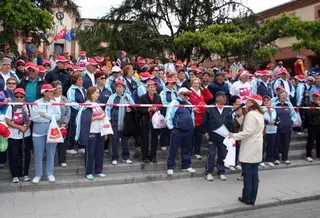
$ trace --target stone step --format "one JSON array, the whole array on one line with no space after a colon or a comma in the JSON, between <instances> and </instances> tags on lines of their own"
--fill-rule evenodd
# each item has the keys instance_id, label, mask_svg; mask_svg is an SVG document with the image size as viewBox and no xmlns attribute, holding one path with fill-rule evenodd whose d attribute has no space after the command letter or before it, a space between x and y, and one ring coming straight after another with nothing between
<instances>
[{"instance_id":1,"label":"stone step","mask_svg":"<svg viewBox=\"0 0 320 218\"><path fill-rule=\"evenodd\" d=\"M111 172L107 173L107 178L96 178L92 181L87 180L83 175L56 175L56 182L52 183L47 182L44 177L40 184L35 185L30 182L26 182L17 184L13 184L10 180L0 180L0 191L3 192L28 191L36 191L52 189L76 188L97 186L101 186L123 184L146 182L152 181L167 180L185 178L200 177L204 177L204 168L194 168L198 171L193 175L180 171L179 164L175 171L173 176L168 176L165 170L150 171L130 172L113 173ZM298 167L313 166L320 165L320 161L315 161L311 163L307 162L303 160L294 160L291 164L287 166L282 164L274 167L270 167L260 168L260 170L271 170L284 169ZM241 173L238 171L228 171L226 175Z\"/></svg>"}]
</instances>

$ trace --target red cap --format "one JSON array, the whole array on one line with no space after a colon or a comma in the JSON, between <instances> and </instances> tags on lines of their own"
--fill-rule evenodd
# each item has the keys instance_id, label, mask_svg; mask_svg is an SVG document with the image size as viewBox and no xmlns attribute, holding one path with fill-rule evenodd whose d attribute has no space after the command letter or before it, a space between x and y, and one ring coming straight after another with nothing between
<instances>
[{"instance_id":1,"label":"red cap","mask_svg":"<svg viewBox=\"0 0 320 218\"><path fill-rule=\"evenodd\" d=\"M305 76L303 75L299 75L295 76L295 80L296 79L300 81L305 81Z\"/></svg>"},{"instance_id":2,"label":"red cap","mask_svg":"<svg viewBox=\"0 0 320 218\"><path fill-rule=\"evenodd\" d=\"M8 138L11 136L11 132L7 125L3 123L0 123L0 136L2 136L2 137L7 139Z\"/></svg>"},{"instance_id":3,"label":"red cap","mask_svg":"<svg viewBox=\"0 0 320 218\"><path fill-rule=\"evenodd\" d=\"M63 54L69 54L69 53L66 49L65 51L64 49Z\"/></svg>"},{"instance_id":4,"label":"red cap","mask_svg":"<svg viewBox=\"0 0 320 218\"><path fill-rule=\"evenodd\" d=\"M20 59L16 61L16 64L21 63L25 64L25 61L22 59Z\"/></svg>"},{"instance_id":5,"label":"red cap","mask_svg":"<svg viewBox=\"0 0 320 218\"><path fill-rule=\"evenodd\" d=\"M262 105L263 99L260 95L256 94L255 94L248 96L244 96L244 100L250 100L248 99L255 101L257 104Z\"/></svg>"},{"instance_id":6,"label":"red cap","mask_svg":"<svg viewBox=\"0 0 320 218\"><path fill-rule=\"evenodd\" d=\"M29 62L25 64L25 68L28 70L30 68L35 70L39 70L39 67L35 64L31 62Z\"/></svg>"},{"instance_id":7,"label":"red cap","mask_svg":"<svg viewBox=\"0 0 320 218\"><path fill-rule=\"evenodd\" d=\"M264 70L260 72L260 75L263 76L270 76L271 75L269 71L268 70Z\"/></svg>"},{"instance_id":8,"label":"red cap","mask_svg":"<svg viewBox=\"0 0 320 218\"><path fill-rule=\"evenodd\" d=\"M176 80L172 78L167 78L167 79L165 84L170 83L176 83Z\"/></svg>"},{"instance_id":9,"label":"red cap","mask_svg":"<svg viewBox=\"0 0 320 218\"><path fill-rule=\"evenodd\" d=\"M25 95L25 90L22 88L17 88L14 90L14 94L19 93Z\"/></svg>"},{"instance_id":10,"label":"red cap","mask_svg":"<svg viewBox=\"0 0 320 218\"><path fill-rule=\"evenodd\" d=\"M262 71L258 70L253 74L256 76L261 76Z\"/></svg>"},{"instance_id":11,"label":"red cap","mask_svg":"<svg viewBox=\"0 0 320 218\"><path fill-rule=\"evenodd\" d=\"M74 69L75 66L71 65L72 64L67 64L66 67L66 69L70 69L68 68Z\"/></svg>"},{"instance_id":12,"label":"red cap","mask_svg":"<svg viewBox=\"0 0 320 218\"><path fill-rule=\"evenodd\" d=\"M95 59L91 58L89 58L86 64L87 65L98 65L98 64Z\"/></svg>"},{"instance_id":13,"label":"red cap","mask_svg":"<svg viewBox=\"0 0 320 218\"><path fill-rule=\"evenodd\" d=\"M320 96L320 92L319 91L315 91L312 93L312 97L313 95Z\"/></svg>"},{"instance_id":14,"label":"red cap","mask_svg":"<svg viewBox=\"0 0 320 218\"><path fill-rule=\"evenodd\" d=\"M48 59L44 59L43 61L43 65L46 64L52 65L51 64L51 63Z\"/></svg>"},{"instance_id":15,"label":"red cap","mask_svg":"<svg viewBox=\"0 0 320 218\"><path fill-rule=\"evenodd\" d=\"M118 79L115 84L116 85L120 84L124 86L125 86L125 84L124 80L120 79Z\"/></svg>"},{"instance_id":16,"label":"red cap","mask_svg":"<svg viewBox=\"0 0 320 218\"><path fill-rule=\"evenodd\" d=\"M43 86L42 84L41 90L41 94L45 92L46 91L53 91L57 89L55 88L53 88L51 84L44 84Z\"/></svg>"},{"instance_id":17,"label":"red cap","mask_svg":"<svg viewBox=\"0 0 320 218\"><path fill-rule=\"evenodd\" d=\"M190 68L191 71L201 72L201 70L195 65L191 65Z\"/></svg>"},{"instance_id":18,"label":"red cap","mask_svg":"<svg viewBox=\"0 0 320 218\"><path fill-rule=\"evenodd\" d=\"M82 56L86 56L86 52L85 51L81 51L80 54Z\"/></svg>"},{"instance_id":19,"label":"red cap","mask_svg":"<svg viewBox=\"0 0 320 218\"><path fill-rule=\"evenodd\" d=\"M65 63L69 61L63 56L58 56L56 59L56 63L60 62Z\"/></svg>"},{"instance_id":20,"label":"red cap","mask_svg":"<svg viewBox=\"0 0 320 218\"><path fill-rule=\"evenodd\" d=\"M96 56L98 57L95 57L96 61L98 62L102 62L103 60L100 56Z\"/></svg>"},{"instance_id":21,"label":"red cap","mask_svg":"<svg viewBox=\"0 0 320 218\"><path fill-rule=\"evenodd\" d=\"M10 46L9 45L5 45L4 48L4 50L9 49L10 49Z\"/></svg>"},{"instance_id":22,"label":"red cap","mask_svg":"<svg viewBox=\"0 0 320 218\"><path fill-rule=\"evenodd\" d=\"M228 78L234 79L234 77L232 73L229 73L227 74Z\"/></svg>"},{"instance_id":23,"label":"red cap","mask_svg":"<svg viewBox=\"0 0 320 218\"><path fill-rule=\"evenodd\" d=\"M177 61L176 64L176 66L183 66L183 62L181 61Z\"/></svg>"},{"instance_id":24,"label":"red cap","mask_svg":"<svg viewBox=\"0 0 320 218\"><path fill-rule=\"evenodd\" d=\"M142 72L139 74L142 81L145 81L152 78L152 75L148 72Z\"/></svg>"},{"instance_id":25,"label":"red cap","mask_svg":"<svg viewBox=\"0 0 320 218\"><path fill-rule=\"evenodd\" d=\"M156 85L157 86L158 85L155 81L151 80L148 80L146 84L147 86L150 85Z\"/></svg>"},{"instance_id":26,"label":"red cap","mask_svg":"<svg viewBox=\"0 0 320 218\"><path fill-rule=\"evenodd\" d=\"M145 64L145 59L144 58L140 58L139 60L138 58L138 63L141 64Z\"/></svg>"},{"instance_id":27,"label":"red cap","mask_svg":"<svg viewBox=\"0 0 320 218\"><path fill-rule=\"evenodd\" d=\"M39 65L38 66L39 72L43 73L47 71L46 70L43 66Z\"/></svg>"},{"instance_id":28,"label":"red cap","mask_svg":"<svg viewBox=\"0 0 320 218\"><path fill-rule=\"evenodd\" d=\"M239 78L246 75L251 75L249 71L245 70L241 70L239 73Z\"/></svg>"},{"instance_id":29,"label":"red cap","mask_svg":"<svg viewBox=\"0 0 320 218\"><path fill-rule=\"evenodd\" d=\"M277 75L285 74L289 74L288 73L287 69L284 68L282 69L281 70L277 72Z\"/></svg>"},{"instance_id":30,"label":"red cap","mask_svg":"<svg viewBox=\"0 0 320 218\"><path fill-rule=\"evenodd\" d=\"M285 89L282 85L280 85L276 87L276 91L278 89L282 90L286 90Z\"/></svg>"}]
</instances>

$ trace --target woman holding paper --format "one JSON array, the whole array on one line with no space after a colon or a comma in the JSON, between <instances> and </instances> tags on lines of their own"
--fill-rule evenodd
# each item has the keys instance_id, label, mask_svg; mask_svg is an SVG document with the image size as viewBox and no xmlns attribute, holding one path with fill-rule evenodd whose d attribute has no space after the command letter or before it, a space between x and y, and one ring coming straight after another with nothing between
<instances>
[{"instance_id":1,"label":"woman holding paper","mask_svg":"<svg viewBox=\"0 0 320 218\"><path fill-rule=\"evenodd\" d=\"M246 110L247 112L245 116L243 126L243 130L238 133L230 134L236 141L241 141L240 152L239 159L241 163L243 174L243 180L244 186L242 196L237 199L243 203L249 205L254 205L257 197L259 179L258 174L258 168L259 164L262 160L263 140L264 122L263 111L260 107L263 101L261 96L254 94L255 95L245 96L246 104Z\"/></svg>"}]
</instances>

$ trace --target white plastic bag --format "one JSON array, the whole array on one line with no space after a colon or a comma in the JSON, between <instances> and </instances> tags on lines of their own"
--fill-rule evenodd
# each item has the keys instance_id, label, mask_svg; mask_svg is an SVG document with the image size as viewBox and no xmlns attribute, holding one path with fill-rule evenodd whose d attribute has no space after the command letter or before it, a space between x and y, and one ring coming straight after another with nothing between
<instances>
[{"instance_id":1,"label":"white plastic bag","mask_svg":"<svg viewBox=\"0 0 320 218\"><path fill-rule=\"evenodd\" d=\"M152 124L154 129L162 129L166 127L165 120L164 116L159 112L161 111L157 111L157 113L156 111L152 117Z\"/></svg>"},{"instance_id":2,"label":"white plastic bag","mask_svg":"<svg viewBox=\"0 0 320 218\"><path fill-rule=\"evenodd\" d=\"M52 115L52 118L47 135L47 143L63 143L64 141L64 140L59 127L57 123L54 115Z\"/></svg>"},{"instance_id":3,"label":"white plastic bag","mask_svg":"<svg viewBox=\"0 0 320 218\"><path fill-rule=\"evenodd\" d=\"M109 135L113 135L114 133L110 122L108 117L106 115L103 120L100 121L100 128L101 136Z\"/></svg>"},{"instance_id":4,"label":"white plastic bag","mask_svg":"<svg viewBox=\"0 0 320 218\"><path fill-rule=\"evenodd\" d=\"M297 117L295 122L294 122L292 127L301 127L302 126L302 122L301 117L299 112L295 113L297 114Z\"/></svg>"},{"instance_id":5,"label":"white plastic bag","mask_svg":"<svg viewBox=\"0 0 320 218\"><path fill-rule=\"evenodd\" d=\"M234 139L229 137L226 137L223 142L227 149L227 154L224 160L224 165L227 166L235 166L236 149L236 143Z\"/></svg>"}]
</instances>

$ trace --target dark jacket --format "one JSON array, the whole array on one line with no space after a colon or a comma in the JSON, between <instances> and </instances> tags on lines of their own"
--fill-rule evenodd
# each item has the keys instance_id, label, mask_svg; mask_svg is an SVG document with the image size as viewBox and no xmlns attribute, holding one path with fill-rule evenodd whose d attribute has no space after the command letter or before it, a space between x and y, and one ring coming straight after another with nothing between
<instances>
[{"instance_id":1,"label":"dark jacket","mask_svg":"<svg viewBox=\"0 0 320 218\"><path fill-rule=\"evenodd\" d=\"M224 124L229 131L232 132L233 130L233 118L231 113L232 109L230 108L223 108L223 110L221 114L220 113L216 107L212 108L208 108L202 120L202 132L203 134L208 133L209 135L210 141L218 143L222 143L224 139L225 138L213 132L213 130L215 130L222 126Z\"/></svg>"},{"instance_id":2,"label":"dark jacket","mask_svg":"<svg viewBox=\"0 0 320 218\"><path fill-rule=\"evenodd\" d=\"M80 122L81 122L80 134L79 135L78 143L83 146L88 146L90 130L91 126L92 114L92 109L90 106L82 111L81 118Z\"/></svg>"},{"instance_id":3,"label":"dark jacket","mask_svg":"<svg viewBox=\"0 0 320 218\"><path fill-rule=\"evenodd\" d=\"M184 87L189 89L190 88L190 84L191 80L189 79L187 80L186 80L182 83L181 88Z\"/></svg>"},{"instance_id":4,"label":"dark jacket","mask_svg":"<svg viewBox=\"0 0 320 218\"><path fill-rule=\"evenodd\" d=\"M147 93L143 95L142 95L139 100L138 102L140 102L137 104L162 104L162 102L160 96L158 94L154 94L154 98L152 102L148 93ZM154 113L153 111L151 115L148 111L148 107L139 107L138 110L141 116L142 122L144 124L148 124L148 123L152 117L152 116Z\"/></svg>"},{"instance_id":5,"label":"dark jacket","mask_svg":"<svg viewBox=\"0 0 320 218\"><path fill-rule=\"evenodd\" d=\"M90 78L87 74L88 73L90 73L86 71L86 72L83 77L83 86L86 90L87 89L90 87L95 85L96 84L92 84L92 80ZM93 80L96 81L96 79Z\"/></svg>"},{"instance_id":6,"label":"dark jacket","mask_svg":"<svg viewBox=\"0 0 320 218\"><path fill-rule=\"evenodd\" d=\"M136 91L138 86L137 82L133 79L131 79L131 83L127 78L124 77L124 78L126 82L127 87L132 95L135 91Z\"/></svg>"},{"instance_id":7,"label":"dark jacket","mask_svg":"<svg viewBox=\"0 0 320 218\"><path fill-rule=\"evenodd\" d=\"M16 74L20 80L24 79L25 78L27 74L26 71L21 71L17 69L16 72Z\"/></svg>"},{"instance_id":8,"label":"dark jacket","mask_svg":"<svg viewBox=\"0 0 320 218\"><path fill-rule=\"evenodd\" d=\"M51 84L52 82L57 80L61 82L62 83L63 93L64 96L67 96L67 92L71 85L71 75L65 69L61 70L58 69L58 67L55 67L54 69L50 71L46 74L45 79L47 82L47 83Z\"/></svg>"},{"instance_id":9,"label":"dark jacket","mask_svg":"<svg viewBox=\"0 0 320 218\"><path fill-rule=\"evenodd\" d=\"M153 77L152 80L157 83L157 85L156 90L159 95L160 93L163 89L161 81L161 79L157 77Z\"/></svg>"},{"instance_id":10,"label":"dark jacket","mask_svg":"<svg viewBox=\"0 0 320 218\"><path fill-rule=\"evenodd\" d=\"M308 125L313 126L320 126L320 110L314 109L308 109L310 110L306 110L307 115ZM320 106L314 103L315 102L311 102L306 105L309 107L318 107Z\"/></svg>"},{"instance_id":11,"label":"dark jacket","mask_svg":"<svg viewBox=\"0 0 320 218\"><path fill-rule=\"evenodd\" d=\"M259 83L257 89L257 94L263 97L266 96L270 96L268 97L272 98L272 85L271 83L267 83L267 87L263 82L257 82Z\"/></svg>"},{"instance_id":12,"label":"dark jacket","mask_svg":"<svg viewBox=\"0 0 320 218\"><path fill-rule=\"evenodd\" d=\"M227 102L226 101L227 106L229 104L230 94L228 84L224 82L220 84L215 81L211 83L208 87L208 89L214 98L209 102L207 103L210 104L214 104L215 102L215 97L217 92L222 91L226 94Z\"/></svg>"},{"instance_id":13,"label":"dark jacket","mask_svg":"<svg viewBox=\"0 0 320 218\"><path fill-rule=\"evenodd\" d=\"M46 81L40 80L38 81L37 82L36 98L37 99L41 98L41 89L42 85L46 83ZM19 88L23 88L26 92L27 91L26 88L29 82L32 82L26 78L22 80L18 86Z\"/></svg>"},{"instance_id":14,"label":"dark jacket","mask_svg":"<svg viewBox=\"0 0 320 218\"><path fill-rule=\"evenodd\" d=\"M111 92L111 91L106 88L103 88L102 92L99 88L99 90L100 94L98 100L99 103L104 103L105 105L108 101L108 100L112 93ZM101 110L105 110L105 106L100 107L103 109Z\"/></svg>"}]
</instances>

